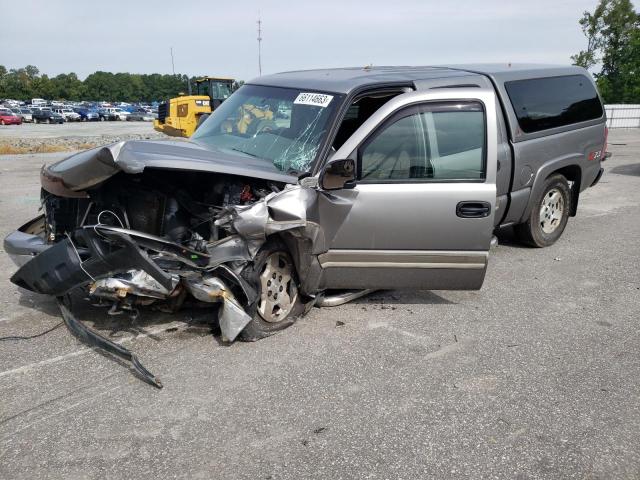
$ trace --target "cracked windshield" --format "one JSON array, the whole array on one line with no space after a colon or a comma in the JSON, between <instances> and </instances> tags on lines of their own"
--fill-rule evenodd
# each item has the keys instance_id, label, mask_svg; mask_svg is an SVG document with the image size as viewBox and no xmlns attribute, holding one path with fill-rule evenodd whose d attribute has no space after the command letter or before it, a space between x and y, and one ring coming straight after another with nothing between
<instances>
[{"instance_id":1,"label":"cracked windshield","mask_svg":"<svg viewBox=\"0 0 640 480\"><path fill-rule=\"evenodd\" d=\"M193 135L192 139L206 146L240 156L257 158L270 162L280 171L296 175L310 170L329 126L329 121L340 98L335 95L284 88L244 85L218 108L214 112Z\"/></svg>"}]
</instances>

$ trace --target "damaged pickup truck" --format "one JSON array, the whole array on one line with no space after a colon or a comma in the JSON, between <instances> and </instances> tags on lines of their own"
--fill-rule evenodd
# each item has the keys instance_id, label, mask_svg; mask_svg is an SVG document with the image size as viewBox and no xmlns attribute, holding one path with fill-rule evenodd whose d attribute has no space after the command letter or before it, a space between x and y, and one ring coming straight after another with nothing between
<instances>
[{"instance_id":1,"label":"damaged pickup truck","mask_svg":"<svg viewBox=\"0 0 640 480\"><path fill-rule=\"evenodd\" d=\"M220 304L218 316L224 340L255 340L287 327L314 305L334 305L352 298L357 294L323 295L333 289L480 289L484 280L494 229L512 225L523 242L540 248L555 243L576 211L580 192L599 180L606 151L605 113L593 83L582 68L483 65L447 67L381 67L292 72L258 78L238 90L206 119L190 140L126 141L82 152L42 169L42 214L5 238L5 249L20 268L11 279L19 287L58 298L65 323L78 337L130 361L147 382L162 385L129 351L94 332L77 320L63 299L78 288L95 301L108 302L113 313L150 305L174 313L186 300Z\"/></svg>"}]
</instances>

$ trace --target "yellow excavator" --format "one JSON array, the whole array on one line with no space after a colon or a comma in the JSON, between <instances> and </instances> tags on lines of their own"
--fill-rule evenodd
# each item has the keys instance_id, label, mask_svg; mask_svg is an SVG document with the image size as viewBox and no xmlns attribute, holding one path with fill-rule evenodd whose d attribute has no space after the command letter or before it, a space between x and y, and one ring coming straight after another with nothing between
<instances>
[{"instance_id":1,"label":"yellow excavator","mask_svg":"<svg viewBox=\"0 0 640 480\"><path fill-rule=\"evenodd\" d=\"M195 94L183 95L170 99L158 106L158 117L154 122L154 129L171 136L184 137L190 137L195 131L202 116L210 113L232 94L235 80L230 78L206 77L195 79Z\"/></svg>"}]
</instances>

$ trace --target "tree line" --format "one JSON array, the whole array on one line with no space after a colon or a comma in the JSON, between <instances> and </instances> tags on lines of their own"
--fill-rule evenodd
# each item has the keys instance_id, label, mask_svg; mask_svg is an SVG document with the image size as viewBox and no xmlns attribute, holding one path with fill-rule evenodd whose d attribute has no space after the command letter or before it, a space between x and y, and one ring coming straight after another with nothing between
<instances>
[{"instance_id":1,"label":"tree line","mask_svg":"<svg viewBox=\"0 0 640 480\"><path fill-rule=\"evenodd\" d=\"M55 100L68 100L143 102L161 101L168 98L174 97L180 93L187 93L189 82L193 82L196 77L189 78L187 75L114 73L99 71L91 74L81 81L75 73L62 74L52 77L45 74L41 74L37 67L31 65L21 68L8 70L0 64L0 99L29 100L33 98L41 98Z\"/></svg>"},{"instance_id":2,"label":"tree line","mask_svg":"<svg viewBox=\"0 0 640 480\"><path fill-rule=\"evenodd\" d=\"M579 23L587 40L587 48L572 57L574 64L592 70L601 95L606 103L623 103L640 104L640 18L630 0L600 0L593 12L585 11Z\"/></svg>"}]
</instances>

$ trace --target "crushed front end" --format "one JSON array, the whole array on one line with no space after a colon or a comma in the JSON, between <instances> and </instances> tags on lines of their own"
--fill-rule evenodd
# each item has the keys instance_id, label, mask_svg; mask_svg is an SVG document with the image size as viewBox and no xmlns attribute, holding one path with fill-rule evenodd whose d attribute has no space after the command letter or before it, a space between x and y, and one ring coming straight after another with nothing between
<instances>
[{"instance_id":1,"label":"crushed front end","mask_svg":"<svg viewBox=\"0 0 640 480\"><path fill-rule=\"evenodd\" d=\"M67 158L66 175L58 175L56 164L42 170L42 214L5 238L4 249L20 267L10 280L21 288L58 298L62 314L69 329L82 340L129 361L146 381L160 387L160 382L141 365L129 351L90 330L75 318L65 300L70 293L79 289L94 302L108 303L111 313L128 312L135 314L142 306L152 306L164 312L176 312L186 300L204 303L220 303L218 318L223 340L232 342L251 321L259 295L260 283L245 274L267 237L270 225L277 223L268 214L267 203L282 194L301 187L286 187L284 182L238 175L185 169L146 168L131 172L131 163L118 162L118 155L124 144L96 150L80 159L85 166L81 173L68 171L74 157ZM275 232L305 227L305 217L278 226Z\"/></svg>"}]
</instances>

